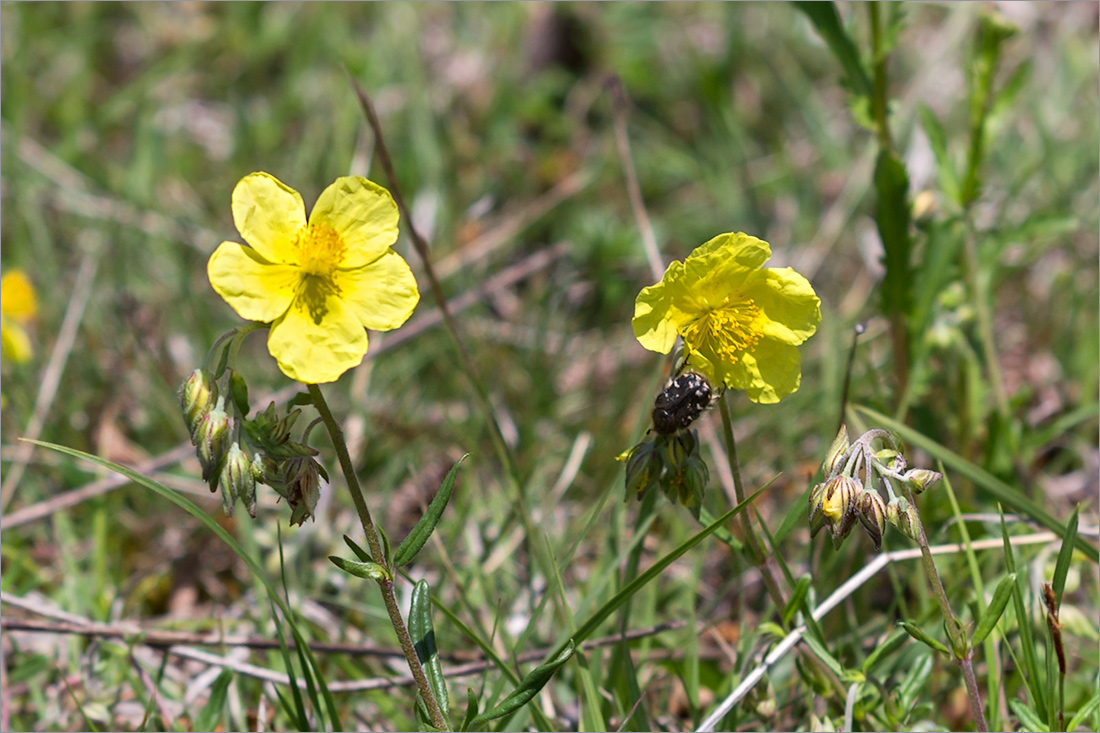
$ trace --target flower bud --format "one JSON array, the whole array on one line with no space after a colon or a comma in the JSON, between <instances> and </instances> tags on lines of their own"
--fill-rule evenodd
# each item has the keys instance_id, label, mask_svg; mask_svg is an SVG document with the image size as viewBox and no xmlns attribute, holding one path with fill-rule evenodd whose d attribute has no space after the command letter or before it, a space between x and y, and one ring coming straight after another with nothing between
<instances>
[{"instance_id":1,"label":"flower bud","mask_svg":"<svg viewBox=\"0 0 1100 733\"><path fill-rule=\"evenodd\" d=\"M873 490L864 490L860 495L858 501L858 517L865 530L874 542L876 551L881 550L881 540L886 527L886 506L878 492Z\"/></svg>"},{"instance_id":2,"label":"flower bud","mask_svg":"<svg viewBox=\"0 0 1100 733\"><path fill-rule=\"evenodd\" d=\"M249 495L255 496L255 479L250 458L241 448L238 442L233 442L227 451L220 474L220 484L222 492L223 506L226 516L231 516L235 502L238 497L244 499L247 505ZM255 515L250 511L251 516Z\"/></svg>"},{"instance_id":3,"label":"flower bud","mask_svg":"<svg viewBox=\"0 0 1100 733\"><path fill-rule=\"evenodd\" d=\"M209 372L204 369L195 369L180 387L178 394L181 410L188 428L192 436L192 442L196 445L195 431L203 415L211 409L218 397L218 388L217 383Z\"/></svg>"},{"instance_id":4,"label":"flower bud","mask_svg":"<svg viewBox=\"0 0 1100 733\"><path fill-rule=\"evenodd\" d=\"M272 486L286 499L291 509L291 524L301 525L308 519L314 516L313 512L320 498L320 471L317 463L312 457L300 456L287 459L281 463L279 476L272 482Z\"/></svg>"},{"instance_id":5,"label":"flower bud","mask_svg":"<svg viewBox=\"0 0 1100 733\"><path fill-rule=\"evenodd\" d=\"M826 482L821 507L825 515L833 525L852 513L853 508L853 502L859 490L859 485L851 478L841 475L833 478Z\"/></svg>"},{"instance_id":6,"label":"flower bud","mask_svg":"<svg viewBox=\"0 0 1100 733\"><path fill-rule=\"evenodd\" d=\"M822 467L824 473L827 478L835 475L840 468L842 459L844 455L848 450L850 446L846 425L842 425L828 452Z\"/></svg>"},{"instance_id":7,"label":"flower bud","mask_svg":"<svg viewBox=\"0 0 1100 733\"><path fill-rule=\"evenodd\" d=\"M212 492L217 485L218 468L224 458L227 446L232 430L232 419L224 409L224 397L218 397L215 407L203 415L195 431L197 454L202 466L202 476L204 481L210 482Z\"/></svg>"},{"instance_id":8,"label":"flower bud","mask_svg":"<svg viewBox=\"0 0 1100 733\"><path fill-rule=\"evenodd\" d=\"M646 441L636 446L627 453L625 474L627 497L633 493L639 495L650 487L656 480L660 473L661 467L660 459L652 441Z\"/></svg>"},{"instance_id":9,"label":"flower bud","mask_svg":"<svg viewBox=\"0 0 1100 733\"><path fill-rule=\"evenodd\" d=\"M938 472L927 469L912 469L905 473L903 477L914 494L918 495L926 489L937 482L942 478L942 474Z\"/></svg>"},{"instance_id":10,"label":"flower bud","mask_svg":"<svg viewBox=\"0 0 1100 733\"><path fill-rule=\"evenodd\" d=\"M825 483L818 483L810 490L809 499L809 510L808 514L810 525L811 537L815 537L820 530L826 523L826 518L822 508L822 504L825 492Z\"/></svg>"},{"instance_id":11,"label":"flower bud","mask_svg":"<svg viewBox=\"0 0 1100 733\"><path fill-rule=\"evenodd\" d=\"M915 541L919 541L921 527L919 515L914 507L905 499L901 497L894 497L886 507L887 520L901 532Z\"/></svg>"}]
</instances>

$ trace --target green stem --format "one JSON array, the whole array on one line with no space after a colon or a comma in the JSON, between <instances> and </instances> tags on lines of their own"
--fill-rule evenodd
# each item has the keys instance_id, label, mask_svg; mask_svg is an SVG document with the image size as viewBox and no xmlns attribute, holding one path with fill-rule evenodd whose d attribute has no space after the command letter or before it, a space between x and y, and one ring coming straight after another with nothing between
<instances>
[{"instance_id":1,"label":"green stem","mask_svg":"<svg viewBox=\"0 0 1100 733\"><path fill-rule=\"evenodd\" d=\"M972 653L969 642L958 620L953 613L927 541L923 519L920 519L918 529L918 542L921 551L922 561L935 597L945 621L944 625L949 637L952 651L963 675L976 728L980 731L988 731L979 690L971 661ZM906 482L898 481L897 483L904 497L919 515L914 495Z\"/></svg>"},{"instance_id":2,"label":"green stem","mask_svg":"<svg viewBox=\"0 0 1100 733\"><path fill-rule=\"evenodd\" d=\"M314 404L327 429L362 525L371 554L375 561L388 567L389 561L385 555L356 475L341 427L335 419L319 387L309 383L308 388ZM449 725L440 708L418 658L395 595L391 568L387 567L391 577L378 581L386 608L413 677L430 716L432 725L438 729L449 729Z\"/></svg>"},{"instance_id":3,"label":"green stem","mask_svg":"<svg viewBox=\"0 0 1100 733\"><path fill-rule=\"evenodd\" d=\"M882 48L882 34L880 26L880 8L878 2L869 2L867 5L869 13L873 65L872 112L881 148L888 151L893 151L892 141L889 129L887 95L888 80L886 55Z\"/></svg>"},{"instance_id":4,"label":"green stem","mask_svg":"<svg viewBox=\"0 0 1100 733\"><path fill-rule=\"evenodd\" d=\"M750 518L751 509L740 514L750 558L759 569L766 588L778 608L783 609L786 605L786 600L768 562L763 546L752 525ZM732 424L732 419L729 404L729 391L721 398L719 407L723 425L723 431L730 471L733 477L735 500L739 504L745 501L745 493L741 477Z\"/></svg>"}]
</instances>

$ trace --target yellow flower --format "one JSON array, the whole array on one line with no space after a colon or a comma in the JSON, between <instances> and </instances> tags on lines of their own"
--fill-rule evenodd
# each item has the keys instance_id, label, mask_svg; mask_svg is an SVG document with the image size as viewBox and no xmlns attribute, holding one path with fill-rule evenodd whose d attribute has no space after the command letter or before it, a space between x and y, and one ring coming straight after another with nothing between
<instances>
[{"instance_id":1,"label":"yellow flower","mask_svg":"<svg viewBox=\"0 0 1100 733\"><path fill-rule=\"evenodd\" d=\"M234 223L248 246L224 241L209 259L208 275L213 288L242 318L271 324L267 347L286 376L305 383L330 383L361 362L369 347L365 328L380 331L396 329L408 319L420 299L418 289L407 262L391 248L398 235L398 209L388 190L360 176L340 177L321 193L307 221L301 195L265 172L249 174L236 185L231 199Z\"/></svg>"},{"instance_id":2,"label":"yellow flower","mask_svg":"<svg viewBox=\"0 0 1100 733\"><path fill-rule=\"evenodd\" d=\"M0 277L0 349L4 358L17 362L26 362L31 358L33 351L29 337L23 326L37 314L37 303L34 288L22 270L12 270Z\"/></svg>"},{"instance_id":3,"label":"yellow flower","mask_svg":"<svg viewBox=\"0 0 1100 733\"><path fill-rule=\"evenodd\" d=\"M756 403L774 403L798 389L801 377L800 356L796 347L812 335L820 322L820 302L808 280L790 268L761 268L771 254L769 243L743 233L728 233L716 237L695 250L684 262L675 261L668 267L660 283L644 288L637 298L633 323L634 334L645 348L661 353L670 353L678 337L683 337L688 365L715 383L742 390Z\"/></svg>"}]
</instances>

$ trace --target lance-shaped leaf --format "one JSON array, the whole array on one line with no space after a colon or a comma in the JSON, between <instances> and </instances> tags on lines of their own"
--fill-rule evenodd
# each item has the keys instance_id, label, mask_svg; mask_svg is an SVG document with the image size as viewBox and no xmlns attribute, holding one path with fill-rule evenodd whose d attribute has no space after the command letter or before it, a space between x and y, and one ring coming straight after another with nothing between
<instances>
[{"instance_id":1,"label":"lance-shaped leaf","mask_svg":"<svg viewBox=\"0 0 1100 733\"><path fill-rule=\"evenodd\" d=\"M367 579L371 579L376 581L391 580L392 576L387 572L385 568L378 564L373 562L361 562L347 559L336 556L329 556L329 558L337 567L354 576Z\"/></svg>"},{"instance_id":2,"label":"lance-shaped leaf","mask_svg":"<svg viewBox=\"0 0 1100 733\"><path fill-rule=\"evenodd\" d=\"M1063 535L1063 539L1056 565L1052 585L1056 599L1056 606L1060 608L1066 580L1071 562L1078 531L1079 505L1077 505L1071 517L1067 523L1066 531Z\"/></svg>"},{"instance_id":3,"label":"lance-shaped leaf","mask_svg":"<svg viewBox=\"0 0 1100 733\"><path fill-rule=\"evenodd\" d=\"M995 627L1002 615L1012 595L1015 586L1016 574L1011 572L1001 580L996 588L990 603L981 617L973 633L971 644L976 646L982 643Z\"/></svg>"},{"instance_id":4,"label":"lance-shaped leaf","mask_svg":"<svg viewBox=\"0 0 1100 733\"><path fill-rule=\"evenodd\" d=\"M356 543L347 535L343 535L343 539L348 546L357 556L362 562L373 562L373 559L368 551L363 548Z\"/></svg>"},{"instance_id":5,"label":"lance-shaped leaf","mask_svg":"<svg viewBox=\"0 0 1100 733\"><path fill-rule=\"evenodd\" d=\"M790 598L785 607L783 613L783 621L784 625L788 625L802 606L805 599L811 583L811 578L809 574L804 574L799 579L795 585Z\"/></svg>"},{"instance_id":6,"label":"lance-shaped leaf","mask_svg":"<svg viewBox=\"0 0 1100 733\"><path fill-rule=\"evenodd\" d=\"M946 654L950 654L951 650L942 643L928 635L918 624L908 620L898 622L914 639L923 643L936 651L940 651Z\"/></svg>"},{"instance_id":7,"label":"lance-shaped leaf","mask_svg":"<svg viewBox=\"0 0 1100 733\"><path fill-rule=\"evenodd\" d=\"M437 525L453 491L458 469L461 464L469 454L465 454L457 461L444 480L439 491L433 499L424 515L401 543L394 554L394 567L400 567L409 563L425 544Z\"/></svg>"},{"instance_id":8,"label":"lance-shaped leaf","mask_svg":"<svg viewBox=\"0 0 1100 733\"><path fill-rule=\"evenodd\" d=\"M449 714L449 697L435 641L434 629L431 616L432 605L429 585L425 580L419 580L414 587L411 600L408 628L416 652L440 709L446 718Z\"/></svg>"},{"instance_id":9,"label":"lance-shaped leaf","mask_svg":"<svg viewBox=\"0 0 1100 733\"><path fill-rule=\"evenodd\" d=\"M889 656L901 646L908 639L908 634L902 629L896 629L868 655L862 666L862 670L865 674L870 672L872 669L880 660Z\"/></svg>"},{"instance_id":10,"label":"lance-shaped leaf","mask_svg":"<svg viewBox=\"0 0 1100 733\"><path fill-rule=\"evenodd\" d=\"M477 717L479 706L477 695L472 688L468 688L468 702L467 707L462 724L459 731L468 731L473 722Z\"/></svg>"},{"instance_id":11,"label":"lance-shaped leaf","mask_svg":"<svg viewBox=\"0 0 1100 733\"><path fill-rule=\"evenodd\" d=\"M854 43L842 25L835 4L831 2L794 2L795 7L807 16L844 69L846 84L855 95L870 98L872 91L871 82Z\"/></svg>"},{"instance_id":12,"label":"lance-shaped leaf","mask_svg":"<svg viewBox=\"0 0 1100 733\"><path fill-rule=\"evenodd\" d=\"M571 640L562 652L550 661L535 668L523 679L518 687L498 704L484 713L474 718L470 725L470 729L478 729L489 721L508 715L525 705L537 695L557 670L571 658L574 652L574 645Z\"/></svg>"}]
</instances>

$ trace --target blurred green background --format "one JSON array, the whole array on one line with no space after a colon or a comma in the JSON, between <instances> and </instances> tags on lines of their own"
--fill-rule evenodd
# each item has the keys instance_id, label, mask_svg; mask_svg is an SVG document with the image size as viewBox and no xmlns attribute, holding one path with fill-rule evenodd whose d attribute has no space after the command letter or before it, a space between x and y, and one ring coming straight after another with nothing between
<instances>
[{"instance_id":1,"label":"blurred green background","mask_svg":"<svg viewBox=\"0 0 1100 733\"><path fill-rule=\"evenodd\" d=\"M527 537L517 522L471 390L459 370L404 229L397 247L417 272L424 297L405 330L372 336L369 360L327 391L345 426L370 503L393 537L401 537L457 456L471 452L448 517L414 569L474 627L498 631L505 652L552 645L565 623L560 609L534 612L548 584L527 562L529 542L548 542L558 560L571 555L563 580L578 608L604 595L633 525L616 456L639 439L669 364L636 343L629 324L637 291L651 282L616 143L611 78L622 82L633 164L665 263L724 231L746 231L772 243L772 266L793 266L811 280L822 300L822 327L804 347L802 389L776 406L737 402L737 432L745 482L753 488L782 473L758 505L773 530L795 510L836 429L853 325L868 324L852 363L850 400L890 414L899 400L887 321L880 310L881 246L873 219L875 135L854 121L838 64L806 18L789 4L0 3L3 269L25 271L39 293L31 362L3 364L3 452L5 519L101 478L91 468L36 450L23 468L15 438L29 433L131 465L188 443L174 391L220 334L240 321L208 285L204 263L221 240L236 240L229 195L241 176L263 169L300 191L308 206L335 176L359 173L389 186L372 157L373 140L345 74L373 95L404 190L449 298L465 304L458 322L514 455L541 537ZM917 344L907 421L927 435L1026 492L1062 520L1083 501L1082 525L1096 526L1098 357L1098 52L1096 3L904 4L890 51L891 124L916 208L915 273L935 285ZM4 592L95 621L142 620L153 626L273 637L262 592L239 562L187 515L131 484L6 528L2 543ZM62 635L5 633L6 719L13 729L138 728L149 692L136 669L156 675L159 655ZM261 518L225 521L276 574L279 523L291 590L315 639L394 644L375 594L327 562L357 525L344 492L326 492L316 523L287 530L285 508L261 487ZM631 623L644 626L674 619L740 628L768 615L750 565L709 543L637 599ZM967 74L983 13L999 12L1018 29L1003 46L986 136L982 195L965 217L951 207L920 111L925 105L943 126L948 154L962 167L969 125ZM637 661L649 723L665 730L687 728L750 658L717 654L679 658L690 628L653 637ZM931 222L958 222L977 245L1010 416L998 416L963 274L953 262L931 277L920 269ZM921 608L921 577L873 585L835 629L841 646L892 627L898 596ZM863 538L813 561L801 525L784 546L787 563L814 571L822 598L871 553ZM404 694L378 691L340 697L347 726L398 729L413 724ZM745 712L744 727L803 725L810 694L788 668L775 678L778 713ZM161 694L180 719L149 724L187 730L197 705L186 690L205 667L171 657ZM246 341L244 360L254 401L288 387L258 335ZM646 537L647 552L665 552L696 529L686 512L666 506ZM218 512L190 457L160 469L158 479ZM325 659L331 681L397 674L385 660L334 655ZM577 725L577 680L564 670L549 691L562 729ZM949 727L967 719L946 682L927 689L934 719ZM260 686L240 680L228 722L255 725ZM933 542L954 541L947 502L929 494L925 517ZM1095 689L1097 654L1093 641L1077 650L1087 678L1068 693L1075 701ZM1093 634L1097 617L1095 565L1088 564L1080 604ZM964 511L996 514L996 503L960 481ZM841 3L840 15L861 45L866 36L864 7ZM441 654L471 647L456 628L437 618ZM256 651L253 662L278 668L279 656ZM707 417L700 434L713 441L716 418ZM268 726L282 726L270 697ZM483 677L462 679L480 693Z\"/></svg>"}]
</instances>

